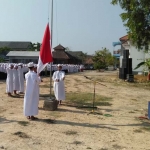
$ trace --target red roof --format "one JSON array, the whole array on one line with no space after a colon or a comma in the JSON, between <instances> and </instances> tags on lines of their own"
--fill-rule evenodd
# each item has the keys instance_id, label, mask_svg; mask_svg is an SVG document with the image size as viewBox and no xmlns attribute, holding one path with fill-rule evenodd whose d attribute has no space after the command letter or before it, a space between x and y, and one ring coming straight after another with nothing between
<instances>
[{"instance_id":1,"label":"red roof","mask_svg":"<svg viewBox=\"0 0 150 150\"><path fill-rule=\"evenodd\" d=\"M123 41L127 41L129 39L128 36L129 35L126 35L122 37L118 40Z\"/></svg>"}]
</instances>

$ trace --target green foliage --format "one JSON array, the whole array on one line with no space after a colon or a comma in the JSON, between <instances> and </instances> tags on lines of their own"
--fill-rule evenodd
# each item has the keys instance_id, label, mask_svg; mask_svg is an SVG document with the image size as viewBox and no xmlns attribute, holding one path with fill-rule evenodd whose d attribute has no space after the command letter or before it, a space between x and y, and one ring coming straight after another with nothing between
<instances>
[{"instance_id":1,"label":"green foliage","mask_svg":"<svg viewBox=\"0 0 150 150\"><path fill-rule=\"evenodd\" d=\"M0 54L7 54L11 49L7 47L1 47L0 50Z\"/></svg>"},{"instance_id":2,"label":"green foliage","mask_svg":"<svg viewBox=\"0 0 150 150\"><path fill-rule=\"evenodd\" d=\"M146 59L145 62L142 62L137 65L134 69L135 70L142 66L143 66L147 67L150 71L150 59Z\"/></svg>"},{"instance_id":3,"label":"green foliage","mask_svg":"<svg viewBox=\"0 0 150 150\"><path fill-rule=\"evenodd\" d=\"M112 55L109 51L109 50L105 48L101 50L95 52L95 54L93 58L94 66L95 69L104 69L108 66L110 65L114 65L115 61L116 63L116 58L113 56Z\"/></svg>"},{"instance_id":4,"label":"green foliage","mask_svg":"<svg viewBox=\"0 0 150 150\"><path fill-rule=\"evenodd\" d=\"M120 7L126 12L124 12L120 15L124 24L127 28L128 33L129 37L136 46L140 49L144 46L146 51L149 49L150 39L150 4L150 0L112 0L111 4L112 3L114 5L120 4Z\"/></svg>"},{"instance_id":5,"label":"green foliage","mask_svg":"<svg viewBox=\"0 0 150 150\"><path fill-rule=\"evenodd\" d=\"M41 44L37 42L38 43L30 43L29 47L28 45L28 50L31 51L36 51L34 50L40 51L40 48Z\"/></svg>"},{"instance_id":6,"label":"green foliage","mask_svg":"<svg viewBox=\"0 0 150 150\"><path fill-rule=\"evenodd\" d=\"M1 56L0 59L0 63L4 62L4 60Z\"/></svg>"}]
</instances>

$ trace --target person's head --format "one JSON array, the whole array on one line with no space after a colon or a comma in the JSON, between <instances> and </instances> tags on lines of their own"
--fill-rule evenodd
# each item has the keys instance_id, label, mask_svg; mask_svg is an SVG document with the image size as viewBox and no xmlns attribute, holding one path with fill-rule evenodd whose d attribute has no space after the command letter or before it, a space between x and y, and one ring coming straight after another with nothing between
<instances>
[{"instance_id":1,"label":"person's head","mask_svg":"<svg viewBox=\"0 0 150 150\"><path fill-rule=\"evenodd\" d=\"M28 66L29 70L34 71L34 64L35 63L31 62L27 64L29 65Z\"/></svg>"},{"instance_id":2,"label":"person's head","mask_svg":"<svg viewBox=\"0 0 150 150\"><path fill-rule=\"evenodd\" d=\"M60 71L62 68L63 67L59 64L57 65L57 69Z\"/></svg>"},{"instance_id":3,"label":"person's head","mask_svg":"<svg viewBox=\"0 0 150 150\"><path fill-rule=\"evenodd\" d=\"M17 65L16 65L14 65L14 69L16 69L17 71L18 67Z\"/></svg>"},{"instance_id":4,"label":"person's head","mask_svg":"<svg viewBox=\"0 0 150 150\"><path fill-rule=\"evenodd\" d=\"M20 66L22 68L23 67L23 63L19 63L18 66Z\"/></svg>"},{"instance_id":5,"label":"person's head","mask_svg":"<svg viewBox=\"0 0 150 150\"><path fill-rule=\"evenodd\" d=\"M9 68L12 69L13 69L14 65L13 64L9 64Z\"/></svg>"},{"instance_id":6,"label":"person's head","mask_svg":"<svg viewBox=\"0 0 150 150\"><path fill-rule=\"evenodd\" d=\"M34 68L34 72L38 73L37 72L37 65L35 63Z\"/></svg>"}]
</instances>

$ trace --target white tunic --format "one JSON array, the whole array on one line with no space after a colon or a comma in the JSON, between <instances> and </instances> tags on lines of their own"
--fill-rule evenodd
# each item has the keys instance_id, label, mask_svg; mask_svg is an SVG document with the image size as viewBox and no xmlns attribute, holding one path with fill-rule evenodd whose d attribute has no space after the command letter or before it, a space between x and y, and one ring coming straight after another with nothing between
<instances>
[{"instance_id":1,"label":"white tunic","mask_svg":"<svg viewBox=\"0 0 150 150\"><path fill-rule=\"evenodd\" d=\"M19 83L19 92L24 92L24 80L23 67L22 69L19 65L18 69Z\"/></svg>"},{"instance_id":2,"label":"white tunic","mask_svg":"<svg viewBox=\"0 0 150 150\"><path fill-rule=\"evenodd\" d=\"M54 93L57 100L65 100L65 90L63 76L64 78L65 74L63 71L55 71L52 78L53 78L54 84ZM59 79L59 82L56 81L56 79Z\"/></svg>"},{"instance_id":3,"label":"white tunic","mask_svg":"<svg viewBox=\"0 0 150 150\"><path fill-rule=\"evenodd\" d=\"M13 69L7 68L6 71L7 75L6 84L6 93L13 93Z\"/></svg>"},{"instance_id":4,"label":"white tunic","mask_svg":"<svg viewBox=\"0 0 150 150\"><path fill-rule=\"evenodd\" d=\"M38 110L39 96L39 89L40 77L38 77L38 76L35 72L31 71L29 71L29 72L25 74L26 85L26 89L24 99L24 115L27 116L33 116L38 114Z\"/></svg>"},{"instance_id":5,"label":"white tunic","mask_svg":"<svg viewBox=\"0 0 150 150\"><path fill-rule=\"evenodd\" d=\"M13 72L13 90L19 91L19 81L18 70L14 69Z\"/></svg>"}]
</instances>

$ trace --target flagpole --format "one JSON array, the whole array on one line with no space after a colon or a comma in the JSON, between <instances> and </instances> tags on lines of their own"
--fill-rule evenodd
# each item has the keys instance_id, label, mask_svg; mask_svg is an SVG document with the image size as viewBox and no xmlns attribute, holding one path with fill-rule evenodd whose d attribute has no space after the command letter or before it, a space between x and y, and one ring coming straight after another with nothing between
<instances>
[{"instance_id":1,"label":"flagpole","mask_svg":"<svg viewBox=\"0 0 150 150\"><path fill-rule=\"evenodd\" d=\"M53 0L52 1L51 14L51 51L52 53L52 49L53 45L52 47L53 35ZM50 63L50 69L51 67L50 74L50 99L52 99L52 87L51 89L52 85L52 63Z\"/></svg>"}]
</instances>

